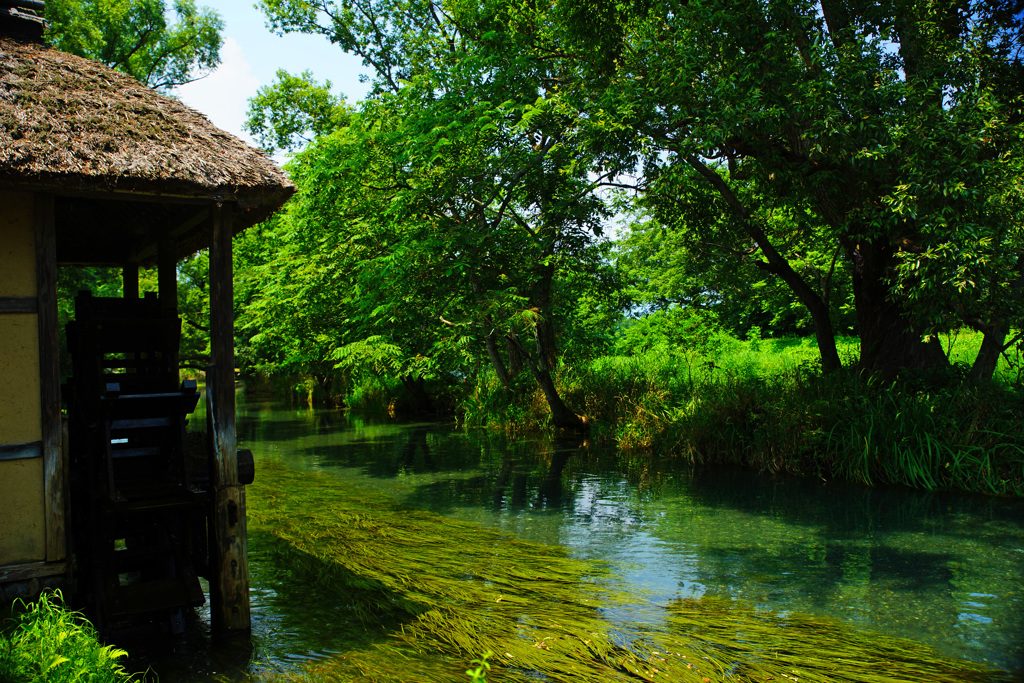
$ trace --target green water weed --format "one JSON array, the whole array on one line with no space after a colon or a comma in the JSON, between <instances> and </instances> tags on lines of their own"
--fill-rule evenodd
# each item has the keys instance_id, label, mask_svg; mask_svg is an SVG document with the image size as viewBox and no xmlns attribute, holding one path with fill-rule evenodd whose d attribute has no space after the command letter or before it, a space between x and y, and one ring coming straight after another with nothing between
<instances>
[{"instance_id":1,"label":"green water weed","mask_svg":"<svg viewBox=\"0 0 1024 683\"><path fill-rule=\"evenodd\" d=\"M467 669L465 673L473 683L484 683L486 680L486 675L490 670L490 665L487 661L489 657L493 656L492 652L488 651L482 655L479 659L472 660L471 665L475 665L475 668Z\"/></svg>"},{"instance_id":2,"label":"green water weed","mask_svg":"<svg viewBox=\"0 0 1024 683\"><path fill-rule=\"evenodd\" d=\"M358 582L373 588L362 594L366 609L350 610L359 618L386 628L385 637L356 644L329 660L312 662L285 678L338 681L451 681L465 675L465 661L490 651L488 676L504 681L560 681L577 683L649 680L708 682L781 680L822 681L994 681L1001 675L979 665L943 657L924 645L854 629L834 621L792 614L778 615L730 599L675 600L660 606L662 618L632 620L628 615L638 596L616 587L614 567L572 558L561 548L526 542L498 530L398 506L378 494L346 485L320 473L292 470L277 461L264 460L261 479L248 489L250 528L272 535L303 560L295 563L295 578L350 602L345 586ZM382 624L381 609L390 617Z\"/></svg>"}]
</instances>

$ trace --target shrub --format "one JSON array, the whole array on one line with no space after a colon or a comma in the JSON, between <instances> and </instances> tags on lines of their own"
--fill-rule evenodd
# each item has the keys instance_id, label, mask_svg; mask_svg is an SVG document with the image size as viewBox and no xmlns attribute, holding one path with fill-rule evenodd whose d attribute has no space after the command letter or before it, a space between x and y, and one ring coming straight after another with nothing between
<instances>
[{"instance_id":1,"label":"shrub","mask_svg":"<svg viewBox=\"0 0 1024 683\"><path fill-rule=\"evenodd\" d=\"M19 600L15 602L15 612L0 632L0 680L4 683L18 683L40 681L51 683L117 683L134 679L118 662L127 653L111 646L102 646L98 641L95 630L82 616L66 609L59 590L51 594L43 593L36 601L29 603Z\"/></svg>"}]
</instances>

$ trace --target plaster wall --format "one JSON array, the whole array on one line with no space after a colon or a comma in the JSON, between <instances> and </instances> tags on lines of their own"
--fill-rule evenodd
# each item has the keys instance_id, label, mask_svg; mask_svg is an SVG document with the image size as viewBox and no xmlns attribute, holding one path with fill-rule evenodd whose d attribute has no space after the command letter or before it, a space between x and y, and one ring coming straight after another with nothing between
<instances>
[{"instance_id":1,"label":"plaster wall","mask_svg":"<svg viewBox=\"0 0 1024 683\"><path fill-rule=\"evenodd\" d=\"M33 313L0 313L0 446L40 441L42 437L38 316ZM42 457L11 459L0 458L0 566L44 560L46 556L45 534L44 465ZM33 196L28 193L0 191L0 297L36 297L36 261L34 237Z\"/></svg>"},{"instance_id":2,"label":"plaster wall","mask_svg":"<svg viewBox=\"0 0 1024 683\"><path fill-rule=\"evenodd\" d=\"M45 513L42 458L32 458L6 461L0 461L0 538L0 566L45 560L46 555L45 538Z\"/></svg>"},{"instance_id":3,"label":"plaster wall","mask_svg":"<svg viewBox=\"0 0 1024 683\"><path fill-rule=\"evenodd\" d=\"M0 191L0 297L29 296L36 296L35 250L33 224L33 200L31 194L6 191Z\"/></svg>"},{"instance_id":4,"label":"plaster wall","mask_svg":"<svg viewBox=\"0 0 1024 683\"><path fill-rule=\"evenodd\" d=\"M42 438L41 423L38 335L37 318L36 314L0 314L0 444L10 444L37 441Z\"/></svg>"}]
</instances>

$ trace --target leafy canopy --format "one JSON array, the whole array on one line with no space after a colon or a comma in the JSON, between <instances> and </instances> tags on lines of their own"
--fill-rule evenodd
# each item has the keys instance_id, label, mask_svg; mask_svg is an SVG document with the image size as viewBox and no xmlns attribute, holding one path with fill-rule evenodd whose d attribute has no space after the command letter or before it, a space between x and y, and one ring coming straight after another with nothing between
<instances>
[{"instance_id":1,"label":"leafy canopy","mask_svg":"<svg viewBox=\"0 0 1024 683\"><path fill-rule=\"evenodd\" d=\"M146 86L165 90L202 78L219 65L224 22L213 9L196 7L195 0L174 0L172 11L176 21L169 24L167 7L164 0L47 0L45 14L50 25L46 36L49 43L58 49L97 61L131 76Z\"/></svg>"}]
</instances>

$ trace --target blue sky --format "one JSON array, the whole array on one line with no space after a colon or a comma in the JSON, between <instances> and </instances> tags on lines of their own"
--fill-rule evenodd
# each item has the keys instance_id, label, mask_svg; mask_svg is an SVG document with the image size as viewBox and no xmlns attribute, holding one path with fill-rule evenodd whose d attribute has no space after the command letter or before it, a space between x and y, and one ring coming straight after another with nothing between
<instances>
[{"instance_id":1,"label":"blue sky","mask_svg":"<svg viewBox=\"0 0 1024 683\"><path fill-rule=\"evenodd\" d=\"M175 93L183 102L206 115L215 125L250 142L250 138L242 131L247 109L247 100L254 95L260 86L272 84L279 68L296 74L309 69L318 81L330 80L335 92L343 94L352 103L364 98L369 85L358 81L359 75L366 71L358 58L346 54L323 37L292 34L278 38L267 28L265 16L254 5L254 0L201 0L197 4L210 7L219 12L225 23L224 35L225 43L221 52L222 64L214 73L199 81L178 88Z\"/></svg>"}]
</instances>

